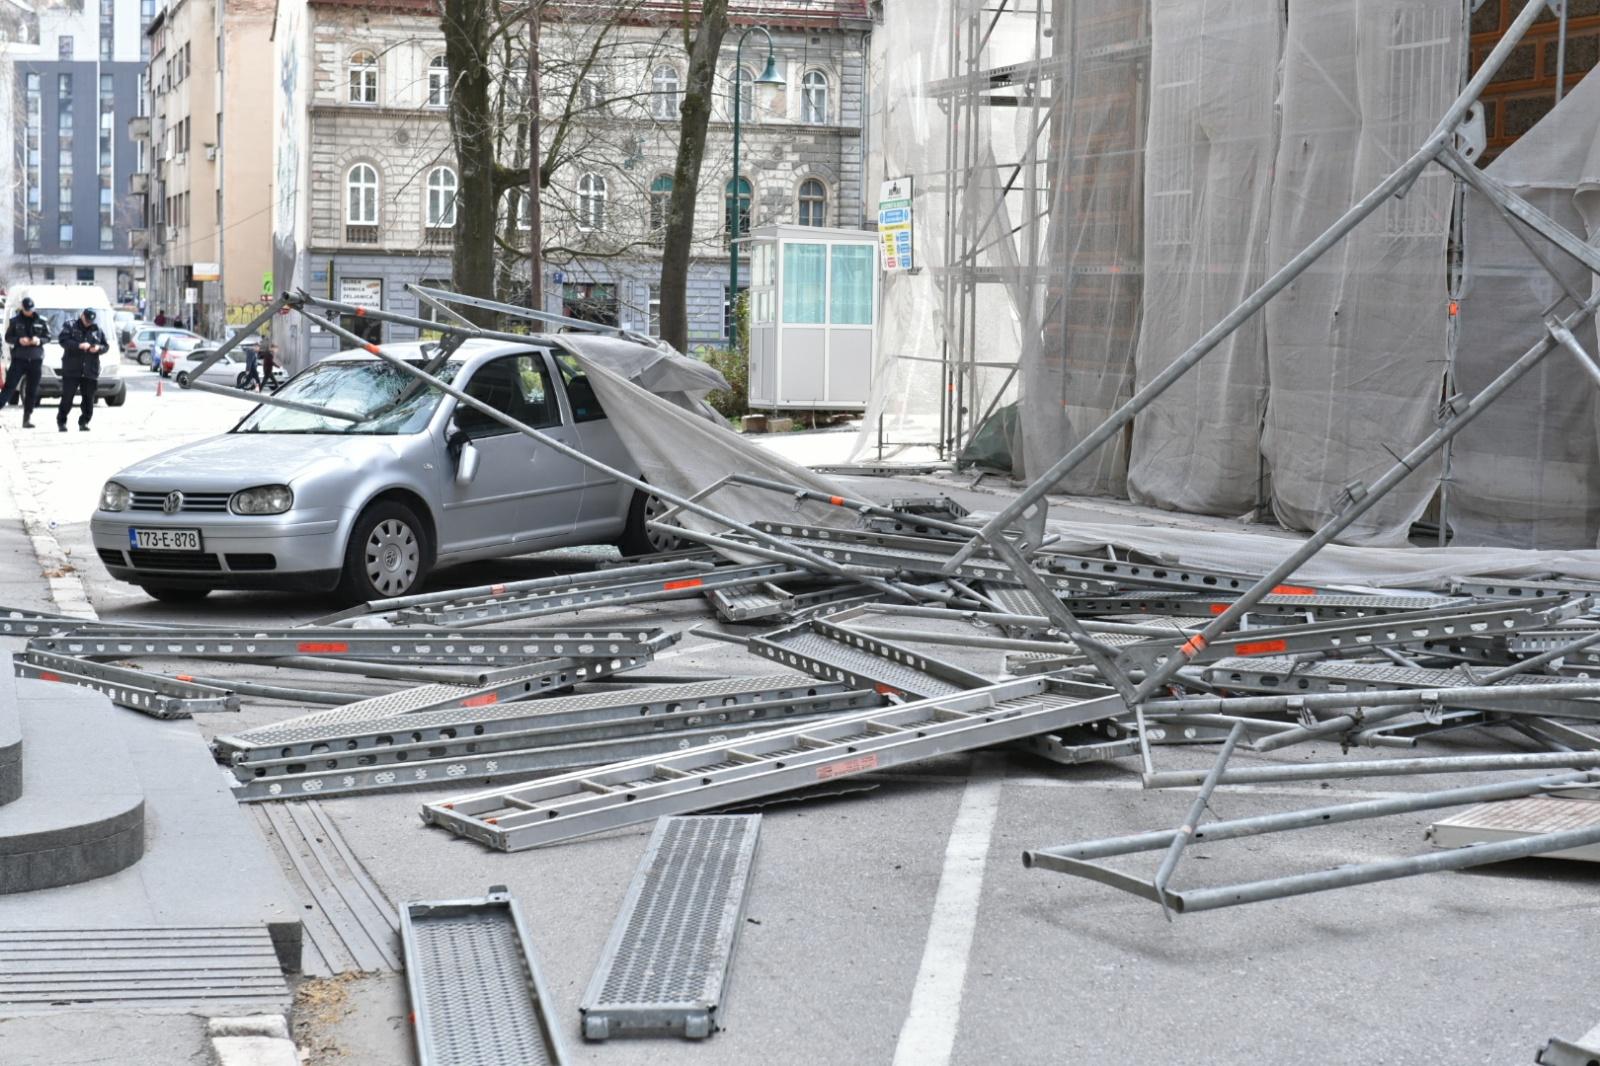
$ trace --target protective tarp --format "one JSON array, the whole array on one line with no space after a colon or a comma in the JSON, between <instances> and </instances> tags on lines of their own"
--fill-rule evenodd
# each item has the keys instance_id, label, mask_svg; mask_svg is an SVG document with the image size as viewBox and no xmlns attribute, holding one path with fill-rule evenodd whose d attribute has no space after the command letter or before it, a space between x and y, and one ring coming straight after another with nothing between
<instances>
[{"instance_id":1,"label":"protective tarp","mask_svg":"<svg viewBox=\"0 0 1600 1066\"><path fill-rule=\"evenodd\" d=\"M551 341L589 364L597 363L626 380L680 407L705 417L721 419L704 401L709 392L726 390L731 387L721 372L708 364L682 355L666 345L654 348L620 338L586 334L558 334L548 337Z\"/></svg>"},{"instance_id":2,"label":"protective tarp","mask_svg":"<svg viewBox=\"0 0 1600 1066\"><path fill-rule=\"evenodd\" d=\"M1451 178L1431 167L1401 199L1391 199L1266 306L1269 391L1263 449L1270 470L1273 509L1280 522L1292 529L1314 529L1342 510L1351 484L1367 485L1434 430L1441 394L1447 330L1446 249L1452 194ZM1289 0L1282 101L1282 132L1275 173L1269 243L1269 270L1296 254L1417 149L1459 91L1459 51L1463 22L1461 0ZM1400 543L1438 486L1438 459L1426 463L1340 536L1349 543Z\"/></svg>"},{"instance_id":3,"label":"protective tarp","mask_svg":"<svg viewBox=\"0 0 1600 1066\"><path fill-rule=\"evenodd\" d=\"M1281 6L1254 0L1153 0L1150 110L1144 197L1144 302L1136 369L1141 388L1261 284L1264 275L1273 161L1277 143L1278 56L1282 49L1283 25ZM1186 512L1238 515L1257 507L1261 490L1260 435L1267 393L1265 318L1251 317L1135 419L1128 481L1129 495L1135 502Z\"/></svg>"},{"instance_id":4,"label":"protective tarp","mask_svg":"<svg viewBox=\"0 0 1600 1066\"><path fill-rule=\"evenodd\" d=\"M1149 34L1147 0L1069 0L1057 4L1052 45L1063 73L1048 83L1052 96L1045 172L1051 193L1042 274L1045 291L1037 330L1024 331L1019 373L1024 477L1037 477L1107 418L1131 393L1140 318L1146 80L1143 46ZM1127 437L1119 433L1055 486L1055 491L1099 495L1126 495ZM1025 250L1032 226L1013 239ZM1040 275L1025 269L1023 278Z\"/></svg>"},{"instance_id":5,"label":"protective tarp","mask_svg":"<svg viewBox=\"0 0 1600 1066\"><path fill-rule=\"evenodd\" d=\"M1557 573L1581 580L1600 580L1600 551L1522 551L1500 548L1449 547L1443 548L1346 546L1334 544L1324 548L1294 574L1294 579L1308 584L1400 588L1440 588L1448 578L1490 575L1532 577ZM1223 569L1262 575L1293 551L1303 539L1298 535L1179 529L1124 524L1051 521L1048 529L1064 538L1051 550L1081 554L1103 554L1107 546L1136 552L1171 565Z\"/></svg>"},{"instance_id":6,"label":"protective tarp","mask_svg":"<svg viewBox=\"0 0 1600 1066\"><path fill-rule=\"evenodd\" d=\"M1564 350L1555 350L1465 429L1454 441L1446 518L1457 543L1540 548L1593 547L1600 536L1600 408L1594 383ZM1457 390L1470 396L1543 335L1545 312L1563 292L1489 200L1469 190L1465 218L1466 273L1456 364ZM1600 236L1600 79L1591 73L1555 109L1487 167L1486 172L1590 244ZM1529 236L1570 288L1586 296L1592 279L1587 270L1537 236ZM1573 332L1591 354L1597 350L1595 325L1591 319Z\"/></svg>"},{"instance_id":7,"label":"protective tarp","mask_svg":"<svg viewBox=\"0 0 1600 1066\"><path fill-rule=\"evenodd\" d=\"M738 473L812 489L832 497L848 494L833 482L764 449L715 420L647 390L613 371L602 357L589 353L576 353L610 422L648 483L683 497L695 496L728 475ZM822 503L795 503L792 496L743 486L727 486L701 501L721 514L742 522L777 520L809 525L853 526L856 513ZM677 521L690 529L708 532L727 532L726 527L697 514L682 512Z\"/></svg>"}]
</instances>

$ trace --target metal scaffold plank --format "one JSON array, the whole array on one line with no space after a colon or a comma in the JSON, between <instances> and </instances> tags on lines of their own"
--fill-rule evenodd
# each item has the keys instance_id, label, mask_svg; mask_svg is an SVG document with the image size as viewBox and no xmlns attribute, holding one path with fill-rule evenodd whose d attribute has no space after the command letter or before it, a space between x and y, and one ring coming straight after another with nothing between
<instances>
[{"instance_id":1,"label":"metal scaffold plank","mask_svg":"<svg viewBox=\"0 0 1600 1066\"><path fill-rule=\"evenodd\" d=\"M673 1034L695 1039L707 1037L721 1027L732 957L742 919L759 834L760 814L662 817L653 832L579 1008L584 1038L593 1041L628 1035Z\"/></svg>"},{"instance_id":2,"label":"metal scaffold plank","mask_svg":"<svg viewBox=\"0 0 1600 1066\"><path fill-rule=\"evenodd\" d=\"M747 741L707 745L661 758L648 758L425 804L420 811L423 821L500 850L517 851L670 815L726 806L833 780L1051 732L1125 713L1125 704L1102 687L1040 678L1019 680L885 710L869 711L771 732Z\"/></svg>"},{"instance_id":3,"label":"metal scaffold plank","mask_svg":"<svg viewBox=\"0 0 1600 1066\"><path fill-rule=\"evenodd\" d=\"M401 910L401 933L420 1066L558 1066L567 1060L564 1043L554 1019L551 1001L530 943L522 911L503 886L492 886L485 898L408 902Z\"/></svg>"},{"instance_id":4,"label":"metal scaffold plank","mask_svg":"<svg viewBox=\"0 0 1600 1066\"><path fill-rule=\"evenodd\" d=\"M217 738L214 747L236 759L308 757L334 751L347 752L391 746L398 742L439 743L460 739L485 738L501 733L554 725L573 726L627 716L645 717L758 703L830 696L845 691L843 684L819 681L796 673L639 687L626 690L546 697L535 701L464 704L459 701L431 710L392 709L379 717L355 718L320 712Z\"/></svg>"},{"instance_id":5,"label":"metal scaffold plank","mask_svg":"<svg viewBox=\"0 0 1600 1066\"><path fill-rule=\"evenodd\" d=\"M938 696L986 686L991 681L898 644L854 633L821 619L813 619L750 639L749 649L756 654L818 676L913 699Z\"/></svg>"}]
</instances>

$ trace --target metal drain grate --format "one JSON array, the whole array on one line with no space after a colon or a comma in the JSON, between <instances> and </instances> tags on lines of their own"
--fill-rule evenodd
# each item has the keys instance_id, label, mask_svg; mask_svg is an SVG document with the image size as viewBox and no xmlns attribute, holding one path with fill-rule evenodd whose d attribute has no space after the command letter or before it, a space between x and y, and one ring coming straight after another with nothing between
<instances>
[{"instance_id":1,"label":"metal drain grate","mask_svg":"<svg viewBox=\"0 0 1600 1066\"><path fill-rule=\"evenodd\" d=\"M721 1027L720 1016L759 832L760 815L665 817L657 823L580 1008L585 1039L603 1040L613 1036L667 1033L702 1039Z\"/></svg>"},{"instance_id":2,"label":"metal drain grate","mask_svg":"<svg viewBox=\"0 0 1600 1066\"><path fill-rule=\"evenodd\" d=\"M549 1017L549 999L530 948L519 908L501 886L494 886L483 899L407 903L402 914L402 933L420 1066L558 1066L565 1060L561 1041Z\"/></svg>"}]
</instances>

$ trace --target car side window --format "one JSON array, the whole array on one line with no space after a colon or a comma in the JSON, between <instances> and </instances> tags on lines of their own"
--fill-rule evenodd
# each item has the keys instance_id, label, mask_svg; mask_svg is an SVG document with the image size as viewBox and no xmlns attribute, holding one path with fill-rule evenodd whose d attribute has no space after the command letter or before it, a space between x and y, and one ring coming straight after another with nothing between
<instances>
[{"instance_id":1,"label":"car side window","mask_svg":"<svg viewBox=\"0 0 1600 1066\"><path fill-rule=\"evenodd\" d=\"M607 417L589 380L574 356L569 353L555 353L554 358L565 387L575 422L579 423L602 420Z\"/></svg>"},{"instance_id":2,"label":"car side window","mask_svg":"<svg viewBox=\"0 0 1600 1066\"><path fill-rule=\"evenodd\" d=\"M500 357L484 364L473 375L464 390L468 395L533 428L544 428L560 424L559 413L542 358L536 353ZM456 424L470 437L478 438L513 432L510 428L475 409L460 404L455 413Z\"/></svg>"}]
</instances>

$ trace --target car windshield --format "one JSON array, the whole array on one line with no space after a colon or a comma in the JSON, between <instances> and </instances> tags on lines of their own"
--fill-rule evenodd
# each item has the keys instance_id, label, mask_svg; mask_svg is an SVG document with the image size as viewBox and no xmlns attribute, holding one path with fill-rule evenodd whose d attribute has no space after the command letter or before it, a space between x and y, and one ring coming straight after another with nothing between
<instances>
[{"instance_id":1,"label":"car windshield","mask_svg":"<svg viewBox=\"0 0 1600 1066\"><path fill-rule=\"evenodd\" d=\"M36 314L44 318L48 324L52 338L58 337L62 328L78 316L81 309L36 308Z\"/></svg>"},{"instance_id":2,"label":"car windshield","mask_svg":"<svg viewBox=\"0 0 1600 1066\"><path fill-rule=\"evenodd\" d=\"M443 395L433 389L419 388L402 403L395 403L417 379L388 363L373 361L327 361L314 365L290 380L277 392L278 397L364 416L357 422L271 405L262 405L245 418L233 431L239 433L266 433L398 435L420 432L429 422ZM447 383L454 379L460 364L451 361L436 375ZM423 361L410 361L413 366L423 367Z\"/></svg>"},{"instance_id":3,"label":"car windshield","mask_svg":"<svg viewBox=\"0 0 1600 1066\"><path fill-rule=\"evenodd\" d=\"M199 347L203 339L191 336L169 335L163 340L163 346L169 350L182 351L192 350Z\"/></svg>"}]
</instances>

